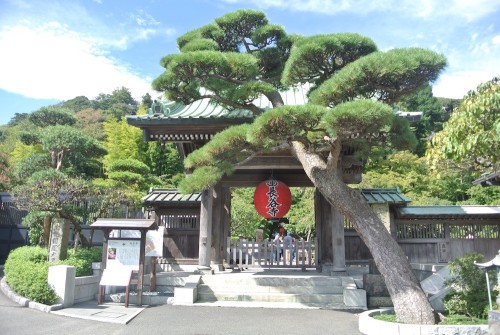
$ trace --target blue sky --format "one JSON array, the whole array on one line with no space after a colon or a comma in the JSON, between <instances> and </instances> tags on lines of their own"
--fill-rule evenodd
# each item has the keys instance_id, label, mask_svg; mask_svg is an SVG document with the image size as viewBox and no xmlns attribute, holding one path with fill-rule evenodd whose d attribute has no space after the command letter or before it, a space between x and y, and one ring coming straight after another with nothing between
<instances>
[{"instance_id":1,"label":"blue sky","mask_svg":"<svg viewBox=\"0 0 500 335\"><path fill-rule=\"evenodd\" d=\"M500 0L252 0L141 0L0 0L0 124L6 124L15 113L33 112L41 107L83 95L93 100L99 93L109 93L122 86L127 87L138 101L148 91L154 98L160 96L150 88L151 81L163 72L158 61L165 55L177 52L176 38L188 31L209 23L228 12L246 8L260 9L266 13L270 22L282 25L288 33L309 35L342 32L355 32L372 38L381 50L415 46L429 48L445 55L449 65L433 86L434 96L460 98L479 84L500 75Z\"/></svg>"}]
</instances>

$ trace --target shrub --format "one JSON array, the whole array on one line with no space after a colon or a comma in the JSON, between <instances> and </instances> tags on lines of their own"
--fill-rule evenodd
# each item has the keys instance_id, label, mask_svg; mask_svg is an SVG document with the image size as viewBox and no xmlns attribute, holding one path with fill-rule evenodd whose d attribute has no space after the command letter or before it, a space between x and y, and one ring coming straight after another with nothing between
<instances>
[{"instance_id":1,"label":"shrub","mask_svg":"<svg viewBox=\"0 0 500 335\"><path fill-rule=\"evenodd\" d=\"M453 277L445 283L451 287L451 292L444 298L444 308L451 314L462 314L470 317L487 318L489 304L486 280L484 272L475 265L474 262L483 262L484 256L478 253L470 253L461 258L457 258L449 263L450 272ZM496 271L489 271L490 287L494 287L493 283L496 283ZM495 299L497 292L492 289L492 300Z\"/></svg>"},{"instance_id":2,"label":"shrub","mask_svg":"<svg viewBox=\"0 0 500 335\"><path fill-rule=\"evenodd\" d=\"M57 264L50 264L53 265L59 265L61 264L73 266L76 268L76 277L92 275L92 262L100 262L102 259L102 247L93 247L89 249L85 248L79 248L75 253L74 249L68 251L68 255L67 259L63 261L57 262Z\"/></svg>"},{"instance_id":3,"label":"shrub","mask_svg":"<svg viewBox=\"0 0 500 335\"><path fill-rule=\"evenodd\" d=\"M57 296L47 283L49 266L65 264L76 267L76 276L86 276L92 274L91 263L101 261L102 247L96 247L86 249L82 248L77 250L75 254L74 250L68 251L68 258L63 261L50 263L47 261L48 255L47 249L38 246L34 247L24 246L11 251L5 263L5 278L10 287L20 295L34 301L49 305L53 304L57 301Z\"/></svg>"},{"instance_id":4,"label":"shrub","mask_svg":"<svg viewBox=\"0 0 500 335\"><path fill-rule=\"evenodd\" d=\"M40 247L30 247L26 246L15 249L11 251L6 261L4 270L6 280L10 287L20 295L34 301L45 304L51 305L55 303L57 299L55 292L49 286L47 282L48 274L47 250Z\"/></svg>"}]
</instances>

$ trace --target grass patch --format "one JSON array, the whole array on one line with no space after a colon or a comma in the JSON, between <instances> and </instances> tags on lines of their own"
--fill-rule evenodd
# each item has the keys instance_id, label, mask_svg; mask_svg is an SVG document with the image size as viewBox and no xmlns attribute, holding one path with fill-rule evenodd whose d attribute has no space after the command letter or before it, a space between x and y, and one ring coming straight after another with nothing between
<instances>
[{"instance_id":1,"label":"grass patch","mask_svg":"<svg viewBox=\"0 0 500 335\"><path fill-rule=\"evenodd\" d=\"M402 322L398 321L395 314L379 314L371 316L375 319L387 322L401 323Z\"/></svg>"},{"instance_id":2,"label":"grass patch","mask_svg":"<svg viewBox=\"0 0 500 335\"><path fill-rule=\"evenodd\" d=\"M482 319L474 317L468 317L470 316L451 314L453 315L448 315L438 324L443 325L485 325L489 324L487 319Z\"/></svg>"}]
</instances>

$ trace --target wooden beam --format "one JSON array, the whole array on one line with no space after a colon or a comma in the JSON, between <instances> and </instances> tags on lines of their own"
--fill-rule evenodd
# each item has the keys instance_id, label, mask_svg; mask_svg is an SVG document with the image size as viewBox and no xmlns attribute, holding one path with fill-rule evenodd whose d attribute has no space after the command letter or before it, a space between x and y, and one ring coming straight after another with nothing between
<instances>
[{"instance_id":1,"label":"wooden beam","mask_svg":"<svg viewBox=\"0 0 500 335\"><path fill-rule=\"evenodd\" d=\"M227 187L255 187L261 182L266 180L272 177L285 183L290 187L313 187L312 183L304 172L295 170L280 171L265 169L267 170L250 170L236 171L233 175L224 177L221 181L222 186Z\"/></svg>"},{"instance_id":2,"label":"wooden beam","mask_svg":"<svg viewBox=\"0 0 500 335\"><path fill-rule=\"evenodd\" d=\"M302 169L302 165L300 163L295 157L291 156L257 156L243 164L236 166L236 170L262 169Z\"/></svg>"}]
</instances>

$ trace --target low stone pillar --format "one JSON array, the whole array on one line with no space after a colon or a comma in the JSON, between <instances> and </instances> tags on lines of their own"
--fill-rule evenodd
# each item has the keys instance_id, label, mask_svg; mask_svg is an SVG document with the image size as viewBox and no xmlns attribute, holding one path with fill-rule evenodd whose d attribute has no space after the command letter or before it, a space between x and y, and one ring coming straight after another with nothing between
<instances>
[{"instance_id":1,"label":"low stone pillar","mask_svg":"<svg viewBox=\"0 0 500 335\"><path fill-rule=\"evenodd\" d=\"M76 268L72 266L62 265L58 265L49 267L48 278L48 283L50 287L54 290L58 298L57 303L62 304L64 308L72 306L74 304L75 282L76 272Z\"/></svg>"},{"instance_id":2,"label":"low stone pillar","mask_svg":"<svg viewBox=\"0 0 500 335\"><path fill-rule=\"evenodd\" d=\"M500 311L496 310L491 310L493 311L489 311L488 326L488 334L491 335L500 335Z\"/></svg>"}]
</instances>

